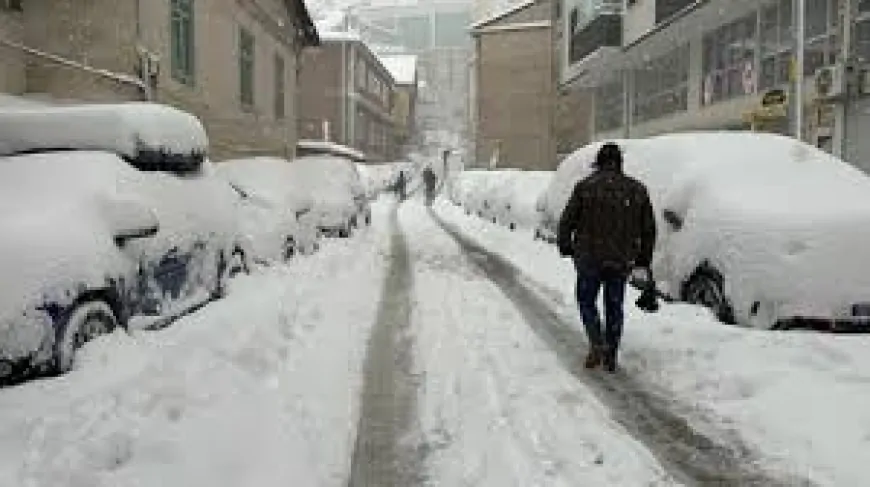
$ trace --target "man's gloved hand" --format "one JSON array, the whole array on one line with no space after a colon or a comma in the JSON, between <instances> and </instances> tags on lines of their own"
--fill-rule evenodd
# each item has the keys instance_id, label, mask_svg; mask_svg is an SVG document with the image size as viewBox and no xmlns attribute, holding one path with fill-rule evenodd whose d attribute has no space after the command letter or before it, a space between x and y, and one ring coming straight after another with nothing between
<instances>
[{"instance_id":1,"label":"man's gloved hand","mask_svg":"<svg viewBox=\"0 0 870 487\"><path fill-rule=\"evenodd\" d=\"M644 290L636 302L636 306L643 311L649 313L653 313L658 311L660 307L657 298L655 289L651 287Z\"/></svg>"}]
</instances>

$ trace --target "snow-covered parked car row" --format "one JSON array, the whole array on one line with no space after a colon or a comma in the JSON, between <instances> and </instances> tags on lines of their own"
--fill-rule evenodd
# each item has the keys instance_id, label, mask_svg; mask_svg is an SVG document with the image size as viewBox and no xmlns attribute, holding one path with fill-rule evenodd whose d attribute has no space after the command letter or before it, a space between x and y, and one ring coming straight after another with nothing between
<instances>
[{"instance_id":1,"label":"snow-covered parked car row","mask_svg":"<svg viewBox=\"0 0 870 487\"><path fill-rule=\"evenodd\" d=\"M251 263L281 261L298 252L313 252L318 246L318 232L348 235L355 224L371 222L370 208L355 165L347 159L314 155L291 163L281 160L256 160L213 163L207 159L208 137L198 118L171 107L147 103L48 107L17 107L0 109L0 343L0 381L4 382L46 372L62 372L71 368L76 350L89 340L116 327L157 327L225 293L228 277L248 270Z\"/></svg>"},{"instance_id":2,"label":"snow-covered parked car row","mask_svg":"<svg viewBox=\"0 0 870 487\"><path fill-rule=\"evenodd\" d=\"M659 233L652 270L662 291L673 298L710 307L721 321L767 328L786 328L796 326L870 328L870 178L852 166L816 148L796 140L778 135L740 132L706 133L665 135L646 139L618 140L625 153L625 171L647 185L657 214ZM601 144L593 144L578 150L561 164L539 203L544 231L551 235L576 182L592 172L591 165Z\"/></svg>"},{"instance_id":3,"label":"snow-covered parked car row","mask_svg":"<svg viewBox=\"0 0 870 487\"><path fill-rule=\"evenodd\" d=\"M471 170L458 174L451 185L450 198L453 203L464 208L466 213L506 227L512 230L521 229L532 229L537 225L538 217L535 209L535 205L540 195L550 182L553 173L546 171L530 171L508 170L491 171Z\"/></svg>"}]
</instances>

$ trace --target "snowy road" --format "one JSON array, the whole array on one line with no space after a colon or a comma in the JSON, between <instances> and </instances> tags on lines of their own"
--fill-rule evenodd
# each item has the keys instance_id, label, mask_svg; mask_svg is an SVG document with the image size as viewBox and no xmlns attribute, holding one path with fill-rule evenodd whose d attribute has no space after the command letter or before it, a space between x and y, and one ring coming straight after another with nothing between
<instances>
[{"instance_id":1,"label":"snowy road","mask_svg":"<svg viewBox=\"0 0 870 487\"><path fill-rule=\"evenodd\" d=\"M349 240L329 241L320 253L234 281L230 295L158 332L115 333L87 346L73 373L0 391L0 486L44 487L159 486L472 486L641 486L691 484L740 485L804 485L806 471L781 469L770 475L744 442L744 435L714 427L706 429L651 387L659 385L635 367L642 358L654 359L656 340L638 349L636 332L629 331L625 372L614 377L580 368L585 345L578 325L557 304L564 301L559 285L528 272L527 252L516 253L519 265L476 243L492 236L462 220L439 209L436 216L414 200L400 206L386 199L374 205L374 226Z\"/></svg>"}]
</instances>

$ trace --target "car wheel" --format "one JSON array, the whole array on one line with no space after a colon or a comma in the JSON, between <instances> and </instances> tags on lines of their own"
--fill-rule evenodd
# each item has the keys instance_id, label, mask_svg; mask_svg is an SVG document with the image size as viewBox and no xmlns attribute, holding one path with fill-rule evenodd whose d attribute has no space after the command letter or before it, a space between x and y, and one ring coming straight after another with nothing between
<instances>
[{"instance_id":1,"label":"car wheel","mask_svg":"<svg viewBox=\"0 0 870 487\"><path fill-rule=\"evenodd\" d=\"M691 304L703 306L711 310L719 321L728 324L735 324L736 320L734 314L733 307L724 292L724 280L720 273L711 269L702 268L695 272L685 284L683 288L683 301Z\"/></svg>"},{"instance_id":2,"label":"car wheel","mask_svg":"<svg viewBox=\"0 0 870 487\"><path fill-rule=\"evenodd\" d=\"M351 233L350 226L349 224L347 227L340 228L338 234L339 238L349 238Z\"/></svg>"},{"instance_id":3,"label":"car wheel","mask_svg":"<svg viewBox=\"0 0 870 487\"><path fill-rule=\"evenodd\" d=\"M71 370L77 352L83 345L97 337L111 332L118 326L118 322L112 309L108 304L102 301L87 301L74 306L62 326L63 334L57 345L56 356L58 372L63 373Z\"/></svg>"}]
</instances>

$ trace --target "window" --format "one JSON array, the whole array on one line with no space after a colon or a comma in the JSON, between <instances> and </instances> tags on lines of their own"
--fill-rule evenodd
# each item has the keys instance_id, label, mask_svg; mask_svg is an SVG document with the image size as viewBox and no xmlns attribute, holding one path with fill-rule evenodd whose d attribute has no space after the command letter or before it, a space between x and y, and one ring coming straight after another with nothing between
<instances>
[{"instance_id":1,"label":"window","mask_svg":"<svg viewBox=\"0 0 870 487\"><path fill-rule=\"evenodd\" d=\"M756 30L757 15L752 14L719 28L705 36L703 42L703 59L702 104L706 105L757 92L757 75L755 65L759 41Z\"/></svg>"},{"instance_id":2,"label":"window","mask_svg":"<svg viewBox=\"0 0 870 487\"><path fill-rule=\"evenodd\" d=\"M254 70L255 66L254 49L254 36L244 28L239 28L239 98L242 105L246 107L252 107L254 104Z\"/></svg>"},{"instance_id":3,"label":"window","mask_svg":"<svg viewBox=\"0 0 870 487\"><path fill-rule=\"evenodd\" d=\"M276 53L275 58L274 67L275 71L274 76L275 89L274 108L274 114L277 121L285 118L285 63L283 57Z\"/></svg>"},{"instance_id":4,"label":"window","mask_svg":"<svg viewBox=\"0 0 870 487\"><path fill-rule=\"evenodd\" d=\"M171 0L170 11L170 53L171 73L173 78L183 84L190 85L195 84L195 62L194 58L195 48L194 21L194 11L193 0Z\"/></svg>"},{"instance_id":5,"label":"window","mask_svg":"<svg viewBox=\"0 0 870 487\"><path fill-rule=\"evenodd\" d=\"M5 2L0 2L0 11L4 6L6 10L21 12L23 11L22 0L5 0Z\"/></svg>"},{"instance_id":6,"label":"window","mask_svg":"<svg viewBox=\"0 0 870 487\"><path fill-rule=\"evenodd\" d=\"M688 46L683 46L673 50L669 53L651 61L643 68L635 70L634 90L633 119L637 124L658 118L688 109L688 87L689 53Z\"/></svg>"},{"instance_id":7,"label":"window","mask_svg":"<svg viewBox=\"0 0 870 487\"><path fill-rule=\"evenodd\" d=\"M761 11L761 70L759 80L759 88L764 91L781 86L788 83L791 63L794 49L792 7L792 0L778 0Z\"/></svg>"}]
</instances>

